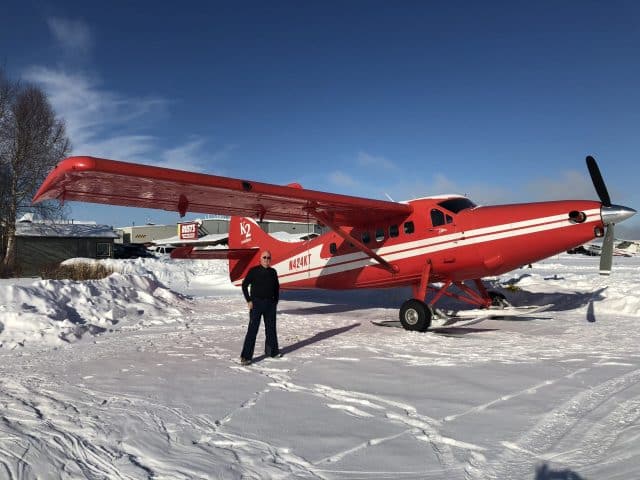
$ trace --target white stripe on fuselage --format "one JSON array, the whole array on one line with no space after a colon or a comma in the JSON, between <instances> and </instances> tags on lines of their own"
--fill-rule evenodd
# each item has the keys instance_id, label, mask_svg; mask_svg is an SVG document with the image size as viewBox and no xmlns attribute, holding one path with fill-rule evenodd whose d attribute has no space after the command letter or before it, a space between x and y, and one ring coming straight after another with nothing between
<instances>
[{"instance_id":1,"label":"white stripe on fuselage","mask_svg":"<svg viewBox=\"0 0 640 480\"><path fill-rule=\"evenodd\" d=\"M480 228L463 232L459 232L381 247L372 250L389 262L420 256L456 247L460 247L551 230L561 228L571 228L574 224L568 222L566 213L541 218ZM357 252L326 258L319 257L323 245L318 245L307 251L303 251L272 266L277 270L281 285L362 268L366 266L377 265L379 263L362 252ZM305 255L309 255L303 269L295 271L290 271L290 260ZM600 220L600 209L593 209L585 212L587 216L586 223L594 222Z\"/></svg>"}]
</instances>

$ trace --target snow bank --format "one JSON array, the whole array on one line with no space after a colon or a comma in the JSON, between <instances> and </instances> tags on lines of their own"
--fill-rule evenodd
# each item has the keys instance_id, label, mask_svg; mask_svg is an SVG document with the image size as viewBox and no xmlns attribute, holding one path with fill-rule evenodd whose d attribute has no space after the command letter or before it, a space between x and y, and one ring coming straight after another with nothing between
<instances>
[{"instance_id":1,"label":"snow bank","mask_svg":"<svg viewBox=\"0 0 640 480\"><path fill-rule=\"evenodd\" d=\"M117 272L104 279L82 282L67 280L44 280L31 283L7 280L0 283L0 346L7 348L36 345L42 347L56 346L66 342L74 342L86 337L124 328L140 328L145 326L182 321L183 314L192 307L187 293L205 293L209 295L230 290L238 290L229 282L227 263L207 260L173 260L168 257L118 260L98 260L83 258L76 258L65 261L65 265L83 263L104 265Z\"/></svg>"},{"instance_id":2,"label":"snow bank","mask_svg":"<svg viewBox=\"0 0 640 480\"><path fill-rule=\"evenodd\" d=\"M543 304L550 303L563 310L576 310L581 313L586 312L590 305L595 303L600 313L605 314L631 316L640 316L640 297L637 293L637 286L640 282L640 258L615 258L611 276L602 276L598 274L598 258L567 255L562 255L558 257L537 263L533 269L523 269L508 273L497 280L503 287L510 286L523 293L513 292L506 293L510 298L527 303Z\"/></svg>"},{"instance_id":3,"label":"snow bank","mask_svg":"<svg viewBox=\"0 0 640 480\"><path fill-rule=\"evenodd\" d=\"M123 328L138 328L149 325L181 321L183 311L190 306L187 298L168 289L151 276L115 273L104 279L81 282L66 280L38 280L29 285L0 285L0 343L2 347L14 348L18 346L55 346L65 342L74 342L86 336Z\"/></svg>"},{"instance_id":4,"label":"snow bank","mask_svg":"<svg viewBox=\"0 0 640 480\"><path fill-rule=\"evenodd\" d=\"M209 285L218 288L235 289L230 283L228 275L228 265L226 261L197 260L182 259L176 260L166 256L156 258L144 258L117 260L112 259L98 260L83 258L76 258L67 260L62 264L85 263L94 264L99 263L124 275L139 275L151 277L171 289L185 294L198 285Z\"/></svg>"}]
</instances>

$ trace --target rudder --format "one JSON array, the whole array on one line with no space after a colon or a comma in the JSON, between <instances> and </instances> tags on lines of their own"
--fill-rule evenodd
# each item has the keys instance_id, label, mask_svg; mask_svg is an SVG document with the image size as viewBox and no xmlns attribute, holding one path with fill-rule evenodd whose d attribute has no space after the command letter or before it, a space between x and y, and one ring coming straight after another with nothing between
<instances>
[{"instance_id":1,"label":"rudder","mask_svg":"<svg viewBox=\"0 0 640 480\"><path fill-rule=\"evenodd\" d=\"M252 219L245 217L237 217L235 216L230 218L229 229L228 245L230 249L256 249L255 255L244 259L229 259L229 270L231 281L235 282L245 277L249 269L254 266L259 264L259 252L266 249L271 250L272 256L281 258L285 253L290 251L297 243L284 242L277 239L264 232L258 224Z\"/></svg>"}]
</instances>

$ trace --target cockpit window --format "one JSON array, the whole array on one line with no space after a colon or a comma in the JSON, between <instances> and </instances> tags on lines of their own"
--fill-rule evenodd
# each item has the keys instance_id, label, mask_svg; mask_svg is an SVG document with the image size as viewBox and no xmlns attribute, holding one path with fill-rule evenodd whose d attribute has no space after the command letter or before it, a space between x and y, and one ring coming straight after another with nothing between
<instances>
[{"instance_id":1,"label":"cockpit window","mask_svg":"<svg viewBox=\"0 0 640 480\"><path fill-rule=\"evenodd\" d=\"M432 226L437 227L435 226L444 225L445 223L445 216L443 212L437 209L432 209L431 212L431 218Z\"/></svg>"},{"instance_id":2,"label":"cockpit window","mask_svg":"<svg viewBox=\"0 0 640 480\"><path fill-rule=\"evenodd\" d=\"M456 198L451 198L437 204L451 212L456 214L465 209L477 207L474 203L468 199L463 197Z\"/></svg>"},{"instance_id":3,"label":"cockpit window","mask_svg":"<svg viewBox=\"0 0 640 480\"><path fill-rule=\"evenodd\" d=\"M441 225L453 223L453 218L449 215L445 213L438 209L432 209L430 214L432 226L436 227Z\"/></svg>"}]
</instances>

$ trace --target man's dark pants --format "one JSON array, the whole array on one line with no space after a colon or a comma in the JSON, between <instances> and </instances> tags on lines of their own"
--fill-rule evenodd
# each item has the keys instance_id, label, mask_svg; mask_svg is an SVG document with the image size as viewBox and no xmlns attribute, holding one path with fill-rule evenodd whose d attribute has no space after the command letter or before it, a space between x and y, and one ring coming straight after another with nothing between
<instances>
[{"instance_id":1,"label":"man's dark pants","mask_svg":"<svg viewBox=\"0 0 640 480\"><path fill-rule=\"evenodd\" d=\"M269 357L277 355L279 351L276 329L276 302L272 300L256 299L252 301L253 307L250 312L250 320L247 333L245 339L241 357L248 360L252 360L255 346L256 339L260 324L261 317L264 317L266 339L265 344L265 355Z\"/></svg>"}]
</instances>

